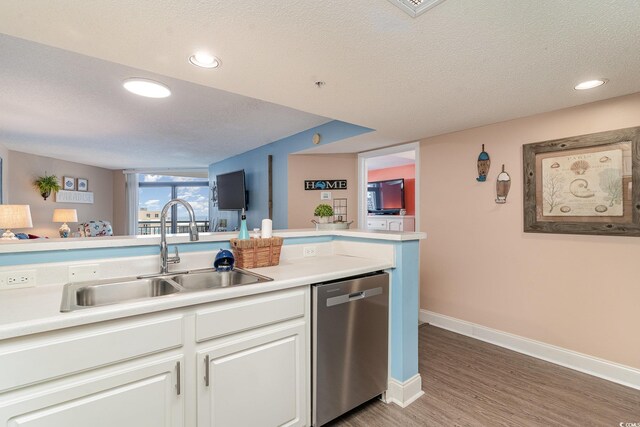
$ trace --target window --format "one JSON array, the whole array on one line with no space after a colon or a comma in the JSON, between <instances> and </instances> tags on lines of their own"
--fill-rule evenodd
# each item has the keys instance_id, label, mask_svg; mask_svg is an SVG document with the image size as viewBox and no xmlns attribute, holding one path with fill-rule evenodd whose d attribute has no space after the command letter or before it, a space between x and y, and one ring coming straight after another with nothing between
<instances>
[{"instance_id":1,"label":"window","mask_svg":"<svg viewBox=\"0 0 640 427\"><path fill-rule=\"evenodd\" d=\"M147 174L139 174L139 197L138 234L146 235L151 234L160 234L160 220L162 208L172 199L179 198L189 203L193 208L199 232L209 231L209 203L208 199L209 187L207 178L195 178L191 177ZM188 233L189 214L182 205L174 205L167 214L167 224L166 229L167 233Z\"/></svg>"}]
</instances>

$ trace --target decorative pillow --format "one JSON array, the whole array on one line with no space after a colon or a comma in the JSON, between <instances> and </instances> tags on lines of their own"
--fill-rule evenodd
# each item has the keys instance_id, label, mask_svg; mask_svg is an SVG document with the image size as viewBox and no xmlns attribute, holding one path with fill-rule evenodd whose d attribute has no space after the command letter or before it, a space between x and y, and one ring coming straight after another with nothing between
<instances>
[{"instance_id":1,"label":"decorative pillow","mask_svg":"<svg viewBox=\"0 0 640 427\"><path fill-rule=\"evenodd\" d=\"M113 236L113 230L111 225L109 221L98 220L86 222L81 224L81 228L83 233L85 237L111 236Z\"/></svg>"},{"instance_id":2,"label":"decorative pillow","mask_svg":"<svg viewBox=\"0 0 640 427\"><path fill-rule=\"evenodd\" d=\"M20 240L39 239L46 239L49 237L43 237L25 233L15 233L15 237Z\"/></svg>"}]
</instances>

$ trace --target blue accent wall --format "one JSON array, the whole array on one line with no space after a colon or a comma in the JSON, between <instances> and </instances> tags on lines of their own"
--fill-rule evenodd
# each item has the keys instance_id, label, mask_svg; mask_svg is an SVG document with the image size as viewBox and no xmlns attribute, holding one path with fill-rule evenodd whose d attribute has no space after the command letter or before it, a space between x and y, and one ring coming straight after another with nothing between
<instances>
[{"instance_id":1,"label":"blue accent wall","mask_svg":"<svg viewBox=\"0 0 640 427\"><path fill-rule=\"evenodd\" d=\"M407 241L395 245L395 254L396 268L391 270L391 324L390 328L391 338L391 377L402 383L410 379L418 373L418 337L419 315L419 241Z\"/></svg>"},{"instance_id":2,"label":"blue accent wall","mask_svg":"<svg viewBox=\"0 0 640 427\"><path fill-rule=\"evenodd\" d=\"M249 207L247 213L247 223L249 230L261 227L261 220L268 217L268 155L273 155L273 229L287 229L288 195L288 155L312 147L312 137L316 132L321 135L320 145L331 143L368 132L372 130L367 128L339 121L332 121L327 123L260 147L255 149L210 165L209 169L210 185L215 179L216 175L243 169L245 170L247 188L249 192ZM210 207L212 224L216 218L226 218L228 222L228 230L232 230L238 223L238 212L219 211L214 207Z\"/></svg>"}]
</instances>

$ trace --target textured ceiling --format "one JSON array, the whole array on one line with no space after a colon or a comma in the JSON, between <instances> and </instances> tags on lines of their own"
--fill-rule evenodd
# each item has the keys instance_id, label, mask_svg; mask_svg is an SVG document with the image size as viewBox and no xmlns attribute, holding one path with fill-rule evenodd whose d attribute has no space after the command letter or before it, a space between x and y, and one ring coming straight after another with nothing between
<instances>
[{"instance_id":1,"label":"textured ceiling","mask_svg":"<svg viewBox=\"0 0 640 427\"><path fill-rule=\"evenodd\" d=\"M404 152L391 154L368 158L367 161L367 169L372 170L394 167L402 166L411 164L415 164L415 151L408 151Z\"/></svg>"},{"instance_id":2,"label":"textured ceiling","mask_svg":"<svg viewBox=\"0 0 640 427\"><path fill-rule=\"evenodd\" d=\"M638 41L640 37L640 3L636 0L567 0L511 1L448 0L414 19L386 0L248 1L149 0L96 2L23 0L6 0L0 7L0 32L163 75L264 100L303 111L376 129L371 134L333 145L336 151L359 151L585 103L640 91ZM221 58L223 66L213 72L196 69L186 62L187 55L204 47ZM580 92L571 89L578 81L605 76L611 81L599 89ZM319 79L327 83L319 90L313 83Z\"/></svg>"},{"instance_id":3,"label":"textured ceiling","mask_svg":"<svg viewBox=\"0 0 640 427\"><path fill-rule=\"evenodd\" d=\"M0 101L0 142L9 149L109 168L205 167L214 162L249 150L329 121L324 118L282 106L179 80L0 34L0 55L3 59L0 69L0 86L3 92ZM171 97L164 99L141 98L122 89L122 80L132 76L156 79L168 85L173 92Z\"/></svg>"}]
</instances>

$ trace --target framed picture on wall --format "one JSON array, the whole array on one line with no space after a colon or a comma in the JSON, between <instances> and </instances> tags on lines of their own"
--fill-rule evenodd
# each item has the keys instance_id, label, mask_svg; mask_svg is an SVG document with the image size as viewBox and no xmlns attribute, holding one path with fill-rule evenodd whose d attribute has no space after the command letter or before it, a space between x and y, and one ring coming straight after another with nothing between
<instances>
[{"instance_id":1,"label":"framed picture on wall","mask_svg":"<svg viewBox=\"0 0 640 427\"><path fill-rule=\"evenodd\" d=\"M523 145L524 180L524 232L634 236L640 236L640 127L636 127Z\"/></svg>"},{"instance_id":2,"label":"framed picture on wall","mask_svg":"<svg viewBox=\"0 0 640 427\"><path fill-rule=\"evenodd\" d=\"M63 190L72 191L76 189L76 181L74 177L70 177L64 176L63 179L63 184L62 188Z\"/></svg>"},{"instance_id":3,"label":"framed picture on wall","mask_svg":"<svg viewBox=\"0 0 640 427\"><path fill-rule=\"evenodd\" d=\"M88 191L88 180L83 178L78 178L77 181L77 187L76 187L78 191Z\"/></svg>"}]
</instances>

